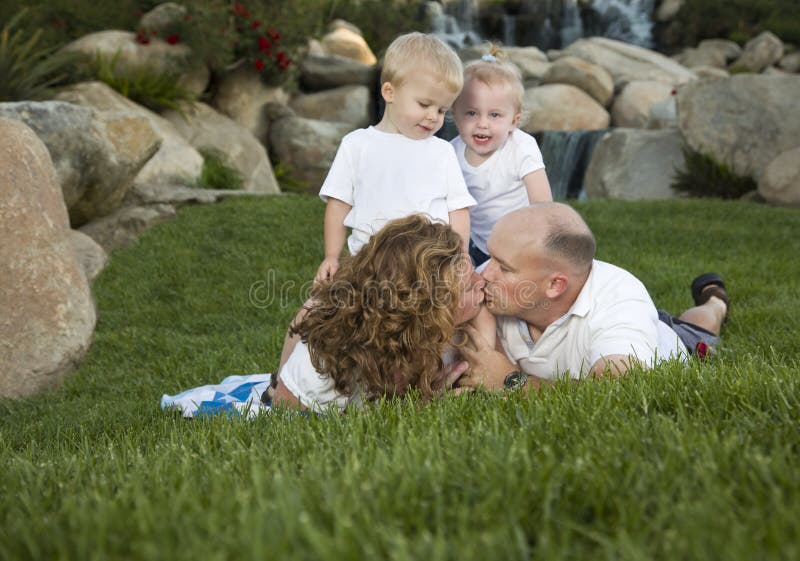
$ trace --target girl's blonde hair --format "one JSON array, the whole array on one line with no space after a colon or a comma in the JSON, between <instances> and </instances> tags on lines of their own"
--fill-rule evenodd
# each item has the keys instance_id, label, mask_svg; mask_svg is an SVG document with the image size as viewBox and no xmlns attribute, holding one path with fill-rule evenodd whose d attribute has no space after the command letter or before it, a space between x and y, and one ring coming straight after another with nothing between
<instances>
[{"instance_id":1,"label":"girl's blonde hair","mask_svg":"<svg viewBox=\"0 0 800 561\"><path fill-rule=\"evenodd\" d=\"M386 52L380 79L381 83L391 82L397 88L421 70L429 70L442 80L449 90L456 93L460 91L464 83L462 63L455 51L434 35L417 32L412 32L398 37L390 44Z\"/></svg>"},{"instance_id":2,"label":"girl's blonde hair","mask_svg":"<svg viewBox=\"0 0 800 561\"><path fill-rule=\"evenodd\" d=\"M516 65L508 61L506 55L497 43L489 43L488 53L480 59L469 62L464 69L464 84L468 84L472 79L477 80L489 86L500 84L509 84L512 93L514 106L517 113L521 111L524 88L520 71ZM454 104L458 103L458 98Z\"/></svg>"},{"instance_id":3,"label":"girl's blonde hair","mask_svg":"<svg viewBox=\"0 0 800 561\"><path fill-rule=\"evenodd\" d=\"M314 368L333 379L336 390L346 396L360 391L368 398L401 395L414 386L424 398L429 398L442 385L442 352L454 333L464 267L460 238L448 225L432 222L419 214L388 222L354 257L344 258L334 278L318 284L312 293L313 306L299 323L289 329L307 343Z\"/></svg>"}]
</instances>

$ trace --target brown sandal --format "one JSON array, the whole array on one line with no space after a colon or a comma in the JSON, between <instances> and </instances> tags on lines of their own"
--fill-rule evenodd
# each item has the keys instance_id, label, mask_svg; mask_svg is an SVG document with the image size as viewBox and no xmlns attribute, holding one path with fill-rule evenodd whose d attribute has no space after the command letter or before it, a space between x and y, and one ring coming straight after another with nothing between
<instances>
[{"instance_id":1,"label":"brown sandal","mask_svg":"<svg viewBox=\"0 0 800 561\"><path fill-rule=\"evenodd\" d=\"M727 319L727 310L730 306L729 299L722 277L718 274L714 273L705 273L694 279L691 285L691 290L694 301L697 306L703 305L713 296L717 297L725 303L726 307L726 315L725 319Z\"/></svg>"}]
</instances>

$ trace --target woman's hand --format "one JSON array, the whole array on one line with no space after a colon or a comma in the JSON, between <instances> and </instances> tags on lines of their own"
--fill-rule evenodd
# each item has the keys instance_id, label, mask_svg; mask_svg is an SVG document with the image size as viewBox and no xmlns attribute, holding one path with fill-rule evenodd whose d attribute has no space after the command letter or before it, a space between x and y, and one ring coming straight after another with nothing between
<instances>
[{"instance_id":1,"label":"woman's hand","mask_svg":"<svg viewBox=\"0 0 800 561\"><path fill-rule=\"evenodd\" d=\"M493 345L472 325L467 324L460 327L469 339L459 350L468 363L469 367L458 379L459 387L480 388L496 391L504 388L504 382L506 375L517 369L516 365L509 360L504 353L495 349Z\"/></svg>"}]
</instances>

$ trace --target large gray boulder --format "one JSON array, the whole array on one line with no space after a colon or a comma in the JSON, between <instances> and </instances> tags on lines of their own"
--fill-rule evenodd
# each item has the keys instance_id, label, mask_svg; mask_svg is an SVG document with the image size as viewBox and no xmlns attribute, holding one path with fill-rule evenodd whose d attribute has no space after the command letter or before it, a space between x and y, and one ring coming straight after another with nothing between
<instances>
[{"instance_id":1,"label":"large gray boulder","mask_svg":"<svg viewBox=\"0 0 800 561\"><path fill-rule=\"evenodd\" d=\"M89 108L59 101L0 103L0 117L22 121L33 129L49 150L72 224L77 227L96 217L107 215L117 209L137 175L158 150L160 141L147 119L133 113L117 113L102 115Z\"/></svg>"},{"instance_id":2,"label":"large gray boulder","mask_svg":"<svg viewBox=\"0 0 800 561\"><path fill-rule=\"evenodd\" d=\"M705 51L719 51L725 59L726 63L730 63L740 57L742 53L742 47L735 42L727 39L704 39L698 44L698 48Z\"/></svg>"},{"instance_id":3,"label":"large gray boulder","mask_svg":"<svg viewBox=\"0 0 800 561\"><path fill-rule=\"evenodd\" d=\"M646 130L620 128L607 133L595 146L584 180L585 191L590 198L639 199L664 199L673 198L678 195L670 186L676 169L685 166L682 150L683 143L679 131L672 129L652 131Z\"/></svg>"},{"instance_id":4,"label":"large gray boulder","mask_svg":"<svg viewBox=\"0 0 800 561\"><path fill-rule=\"evenodd\" d=\"M106 121L113 121L124 116L131 119L136 118L143 119L149 124L160 144L156 153L147 162L133 180L137 183L172 183L176 182L192 185L198 180L202 171L203 158L197 150L186 141L170 122L161 116L129 100L101 82L87 82L74 85L57 95L57 99L67 101L94 109L99 118Z\"/></svg>"},{"instance_id":5,"label":"large gray boulder","mask_svg":"<svg viewBox=\"0 0 800 561\"><path fill-rule=\"evenodd\" d=\"M758 73L763 71L777 62L781 59L784 53L784 46L781 40L770 31L765 31L760 34L746 43L741 56L732 64L730 68L732 72L749 72Z\"/></svg>"},{"instance_id":6,"label":"large gray boulder","mask_svg":"<svg viewBox=\"0 0 800 561\"><path fill-rule=\"evenodd\" d=\"M249 131L204 103L196 103L182 115L174 111L168 111L163 115L188 142L196 149L219 154L225 162L239 173L243 180L243 189L248 192L273 194L280 192L272 167L265 148Z\"/></svg>"},{"instance_id":7,"label":"large gray boulder","mask_svg":"<svg viewBox=\"0 0 800 561\"><path fill-rule=\"evenodd\" d=\"M377 84L379 74L377 66L364 64L336 56L308 56L303 62L301 67L300 82L304 89L308 91L318 91L346 85L362 85L372 88Z\"/></svg>"},{"instance_id":8,"label":"large gray boulder","mask_svg":"<svg viewBox=\"0 0 800 561\"><path fill-rule=\"evenodd\" d=\"M29 396L59 385L83 357L91 344L96 317L88 282L71 247L68 215L48 150L32 129L18 121L0 118L0 397L19 398Z\"/></svg>"},{"instance_id":9,"label":"large gray boulder","mask_svg":"<svg viewBox=\"0 0 800 561\"><path fill-rule=\"evenodd\" d=\"M371 106L370 91L366 86L356 85L350 85L314 93L296 96L290 101L290 106L299 117L343 123L347 123L356 128L367 127L371 121Z\"/></svg>"},{"instance_id":10,"label":"large gray boulder","mask_svg":"<svg viewBox=\"0 0 800 561\"><path fill-rule=\"evenodd\" d=\"M118 249L128 247L137 241L145 231L152 227L175 217L176 209L166 203L146 206L124 206L113 213L93 221L81 227L80 232L88 236L98 244L109 254Z\"/></svg>"},{"instance_id":11,"label":"large gray boulder","mask_svg":"<svg viewBox=\"0 0 800 561\"><path fill-rule=\"evenodd\" d=\"M69 240L75 255L84 274L91 284L102 271L108 263L109 257L103 247L87 235L77 230L69 230Z\"/></svg>"},{"instance_id":12,"label":"large gray boulder","mask_svg":"<svg viewBox=\"0 0 800 561\"><path fill-rule=\"evenodd\" d=\"M768 203L783 205L800 206L800 144L798 146L779 155L768 164L758 183L758 192Z\"/></svg>"},{"instance_id":13,"label":"large gray boulder","mask_svg":"<svg viewBox=\"0 0 800 561\"><path fill-rule=\"evenodd\" d=\"M561 130L595 130L607 128L610 122L610 117L608 111L594 99L583 91L571 85L565 84L550 84L526 90L523 96L522 113L519 128L526 131Z\"/></svg>"},{"instance_id":14,"label":"large gray boulder","mask_svg":"<svg viewBox=\"0 0 800 561\"><path fill-rule=\"evenodd\" d=\"M556 83L571 84L587 93L605 107L609 105L614 95L614 85L610 74L600 66L570 55L559 59L552 63L542 79L544 84Z\"/></svg>"},{"instance_id":15,"label":"large gray boulder","mask_svg":"<svg viewBox=\"0 0 800 561\"><path fill-rule=\"evenodd\" d=\"M581 58L605 68L612 76L616 89L619 89L627 83L634 80L649 80L662 82L674 86L684 84L695 79L695 75L692 71L673 60L654 51L612 39L600 37L593 37L576 41L567 47L562 53Z\"/></svg>"},{"instance_id":16,"label":"large gray boulder","mask_svg":"<svg viewBox=\"0 0 800 561\"><path fill-rule=\"evenodd\" d=\"M262 81L261 77L248 66L240 65L222 78L212 104L217 109L251 132L260 142L266 146L268 142L268 119L263 110L265 105L273 102L283 104L289 103L289 96L282 88L268 86Z\"/></svg>"},{"instance_id":17,"label":"large gray boulder","mask_svg":"<svg viewBox=\"0 0 800 561\"><path fill-rule=\"evenodd\" d=\"M739 175L750 176L758 180L766 167L778 154L800 145L800 113L797 109L797 101L800 97L800 76L771 76L748 74L742 74L723 79L696 81L679 90L677 97L679 127L688 145L694 150L713 157L717 161L730 166Z\"/></svg>"},{"instance_id":18,"label":"large gray boulder","mask_svg":"<svg viewBox=\"0 0 800 561\"><path fill-rule=\"evenodd\" d=\"M778 63L778 67L786 72L791 73L796 73L800 72L800 51L796 51L791 53L784 55Z\"/></svg>"},{"instance_id":19,"label":"large gray boulder","mask_svg":"<svg viewBox=\"0 0 800 561\"><path fill-rule=\"evenodd\" d=\"M378 61L369 46L361 35L351 27L345 26L339 26L328 33L322 38L321 43L326 52L331 55L349 59L365 65L374 65Z\"/></svg>"},{"instance_id":20,"label":"large gray boulder","mask_svg":"<svg viewBox=\"0 0 800 561\"><path fill-rule=\"evenodd\" d=\"M288 169L293 179L305 185L305 190L310 193L318 193L332 163L342 137L356 128L348 124L329 122L299 117L288 107L271 104L267 107L271 117L269 133L269 152Z\"/></svg>"},{"instance_id":21,"label":"large gray boulder","mask_svg":"<svg viewBox=\"0 0 800 561\"><path fill-rule=\"evenodd\" d=\"M527 83L534 82L539 83L552 65L548 60L547 55L535 47L509 47L504 50L510 62L514 64L519 68L523 82ZM474 58L480 58L483 52Z\"/></svg>"},{"instance_id":22,"label":"large gray boulder","mask_svg":"<svg viewBox=\"0 0 800 561\"><path fill-rule=\"evenodd\" d=\"M661 82L653 81L631 81L623 89L615 99L611 111L612 126L626 128L647 128L651 120L651 110L656 106L672 97L673 88Z\"/></svg>"}]
</instances>

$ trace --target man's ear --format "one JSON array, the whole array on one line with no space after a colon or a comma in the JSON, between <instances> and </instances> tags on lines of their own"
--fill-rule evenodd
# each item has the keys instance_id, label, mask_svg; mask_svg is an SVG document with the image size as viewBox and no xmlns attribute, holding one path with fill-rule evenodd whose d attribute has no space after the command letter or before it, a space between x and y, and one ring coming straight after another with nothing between
<instances>
[{"instance_id":1,"label":"man's ear","mask_svg":"<svg viewBox=\"0 0 800 561\"><path fill-rule=\"evenodd\" d=\"M555 299L566 291L568 287L568 278L566 274L559 272L554 272L546 279L547 286L545 292L546 296L551 299Z\"/></svg>"},{"instance_id":2,"label":"man's ear","mask_svg":"<svg viewBox=\"0 0 800 561\"><path fill-rule=\"evenodd\" d=\"M381 90L381 94L383 98L386 103L392 103L395 92L393 85L389 81L382 83Z\"/></svg>"}]
</instances>

